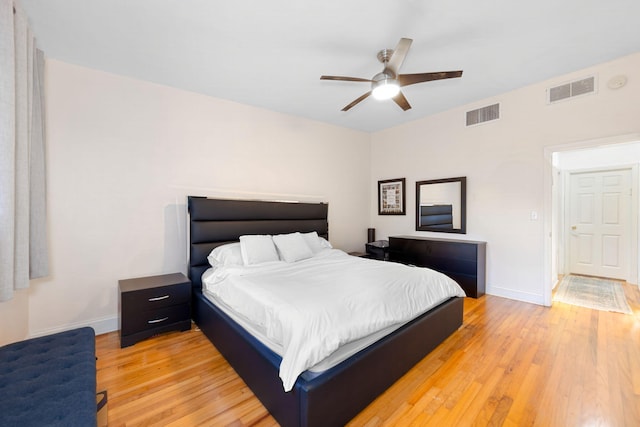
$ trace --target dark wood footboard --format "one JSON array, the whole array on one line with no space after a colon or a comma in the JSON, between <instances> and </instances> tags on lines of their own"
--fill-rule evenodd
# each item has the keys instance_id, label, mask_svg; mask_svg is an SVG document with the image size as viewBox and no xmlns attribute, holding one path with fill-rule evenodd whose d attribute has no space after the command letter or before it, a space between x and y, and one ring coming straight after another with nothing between
<instances>
[{"instance_id":1,"label":"dark wood footboard","mask_svg":"<svg viewBox=\"0 0 640 427\"><path fill-rule=\"evenodd\" d=\"M318 427L341 426L346 423L462 325L463 298L452 298L438 306L336 366L320 374L305 372L297 380L292 391L285 393L278 374L281 358L258 341L213 304L198 290L194 290L193 315L196 323L279 423L284 427Z\"/></svg>"}]
</instances>

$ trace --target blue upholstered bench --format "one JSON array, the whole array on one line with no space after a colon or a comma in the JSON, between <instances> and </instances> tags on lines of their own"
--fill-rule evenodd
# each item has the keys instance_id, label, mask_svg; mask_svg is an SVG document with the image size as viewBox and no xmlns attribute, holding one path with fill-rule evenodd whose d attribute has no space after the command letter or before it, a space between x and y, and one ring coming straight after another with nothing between
<instances>
[{"instance_id":1,"label":"blue upholstered bench","mask_svg":"<svg viewBox=\"0 0 640 427\"><path fill-rule=\"evenodd\" d=\"M96 380L95 335L93 328L87 327L27 340L0 347L0 426L6 427L51 426L95 427L97 423L96 402Z\"/></svg>"}]
</instances>

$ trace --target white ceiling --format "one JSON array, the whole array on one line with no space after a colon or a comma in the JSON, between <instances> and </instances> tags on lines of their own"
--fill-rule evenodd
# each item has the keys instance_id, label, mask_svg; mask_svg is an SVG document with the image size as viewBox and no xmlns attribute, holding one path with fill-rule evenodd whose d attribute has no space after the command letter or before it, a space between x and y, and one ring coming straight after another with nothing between
<instances>
[{"instance_id":1,"label":"white ceiling","mask_svg":"<svg viewBox=\"0 0 640 427\"><path fill-rule=\"evenodd\" d=\"M640 0L539 0L533 1L503 0L389 0L316 0L20 0L30 19L32 28L46 56L63 61L358 130L377 131L543 80L640 51ZM340 109L370 89L368 83L319 81L322 74L370 78L383 69L375 56L382 48L394 48L401 36L414 39L401 73L464 70L463 78L418 84L402 89L413 108L405 113L392 101L375 101L371 97L345 113Z\"/></svg>"}]
</instances>

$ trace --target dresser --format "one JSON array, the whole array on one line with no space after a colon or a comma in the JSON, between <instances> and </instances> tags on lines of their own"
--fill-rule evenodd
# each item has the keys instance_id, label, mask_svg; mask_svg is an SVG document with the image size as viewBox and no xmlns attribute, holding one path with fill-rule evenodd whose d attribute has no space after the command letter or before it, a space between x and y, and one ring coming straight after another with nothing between
<instances>
[{"instance_id":1,"label":"dresser","mask_svg":"<svg viewBox=\"0 0 640 427\"><path fill-rule=\"evenodd\" d=\"M121 347L130 346L139 341L160 333L177 330L183 331L191 329L191 283L183 274L179 273L119 280L120 333Z\"/></svg>"},{"instance_id":2,"label":"dresser","mask_svg":"<svg viewBox=\"0 0 640 427\"><path fill-rule=\"evenodd\" d=\"M485 294L486 266L486 242L478 241L460 240L414 236L395 236L389 238L389 260L422 267L427 267L445 274L457 282L469 297L477 298Z\"/></svg>"}]
</instances>

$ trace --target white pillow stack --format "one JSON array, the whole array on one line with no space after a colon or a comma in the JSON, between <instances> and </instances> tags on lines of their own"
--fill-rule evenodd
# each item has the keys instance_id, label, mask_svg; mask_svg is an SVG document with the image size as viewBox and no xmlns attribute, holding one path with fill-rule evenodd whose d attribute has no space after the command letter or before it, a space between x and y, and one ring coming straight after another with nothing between
<instances>
[{"instance_id":1,"label":"white pillow stack","mask_svg":"<svg viewBox=\"0 0 640 427\"><path fill-rule=\"evenodd\" d=\"M303 233L296 232L287 234L273 235L246 235L240 236L240 242L226 244L216 247L208 256L209 263L212 267L243 266L253 265L281 260L290 263L310 258L327 248L332 248L331 244L325 239L318 236L317 232Z\"/></svg>"}]
</instances>

